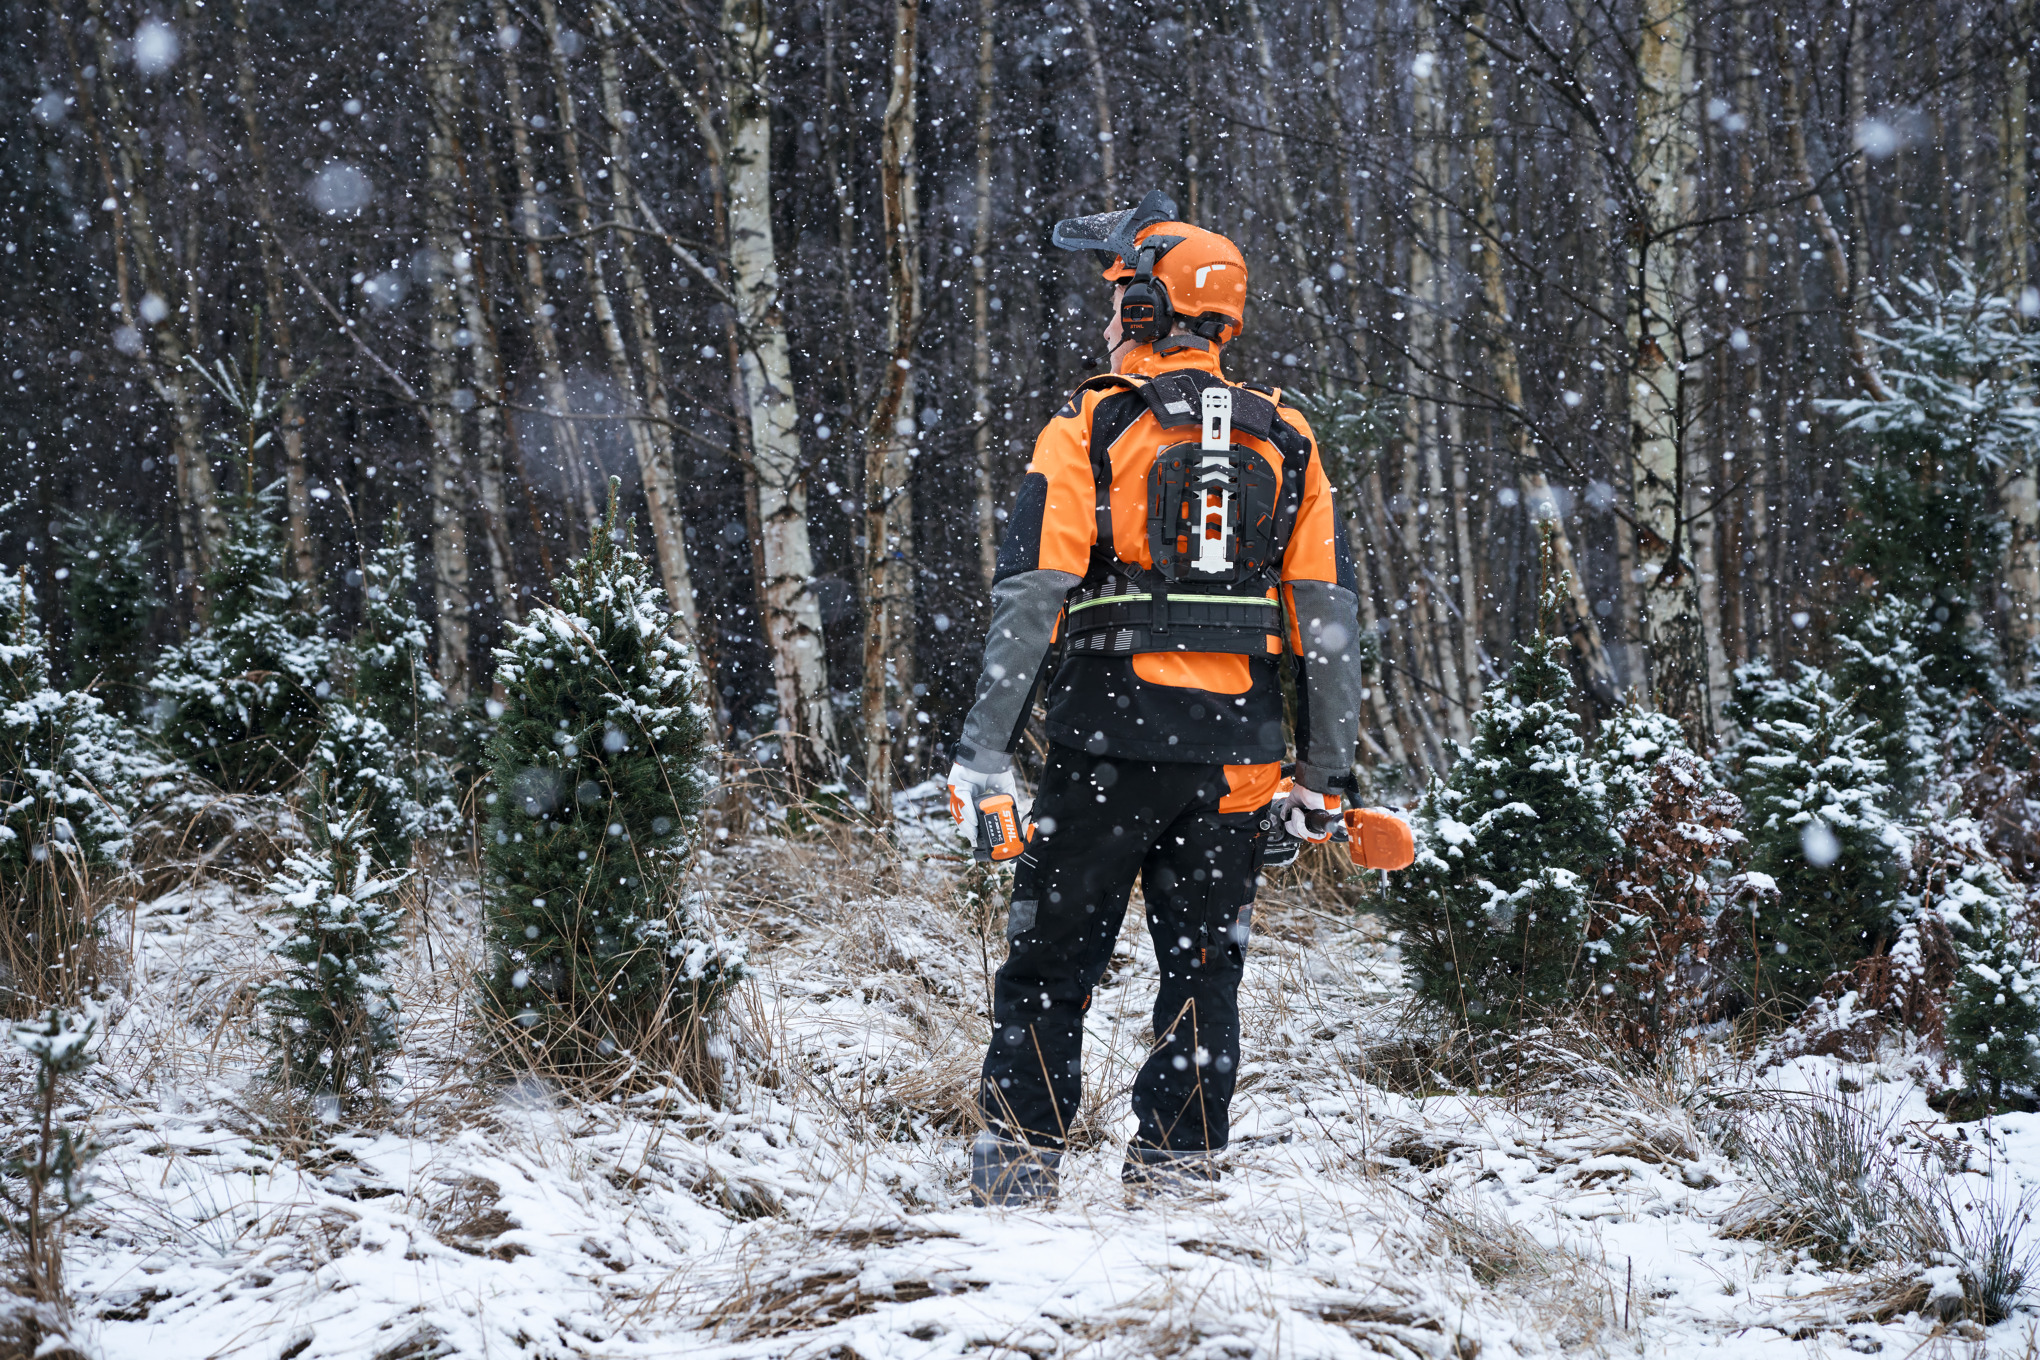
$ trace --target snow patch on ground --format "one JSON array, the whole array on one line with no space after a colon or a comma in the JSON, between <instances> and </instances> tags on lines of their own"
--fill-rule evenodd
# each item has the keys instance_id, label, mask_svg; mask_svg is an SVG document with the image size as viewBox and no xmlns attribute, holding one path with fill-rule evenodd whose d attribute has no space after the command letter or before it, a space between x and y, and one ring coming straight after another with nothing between
<instances>
[{"instance_id":1,"label":"snow patch on ground","mask_svg":"<svg viewBox=\"0 0 2040 1360\"><path fill-rule=\"evenodd\" d=\"M1898 1127L2019 1186L2040 1182L2040 1115L1948 1128L1909 1082L1810 1058L1755 1076L1718 1058L1705 1080L1647 1082L1554 1059L1549 1076L1491 1096L1444 1092L1399 1054L1403 996L1394 948L1367 919L1295 886L1263 897L1243 993L1245 1053L1224 1182L1206 1196L1130 1203L1119 1181L1131 1078L1145 1052L1156 966L1136 914L1089 1013L1088 1104L1055 1206L1009 1213L968 1206L965 1147L989 975L1003 951L999 921L958 907L955 864L884 859L847 833L834 844L733 843L704 864L721 926L749 937L758 972L730 1016L740 1070L719 1105L668 1089L601 1104L477 1069L464 1043L476 933L471 891L444 877L415 922L397 989L410 1029L388 1120L369 1130L295 1117L263 1093L251 998L268 969L259 898L218 886L174 892L136 909L132 999L111 1012L100 1065L75 1088L103 1144L95 1210L71 1240L67 1269L93 1344L107 1357L415 1360L444 1355L772 1357L1097 1356L1396 1356L1443 1360L1561 1354L1908 1355L1937 1336L1967 1353L2026 1353L2031 1315L1981 1331L1917 1318L1867 1321L1858 1278L1731 1231L1760 1192L1721 1100L1864 1084ZM923 854L949 848L921 831Z\"/></svg>"}]
</instances>

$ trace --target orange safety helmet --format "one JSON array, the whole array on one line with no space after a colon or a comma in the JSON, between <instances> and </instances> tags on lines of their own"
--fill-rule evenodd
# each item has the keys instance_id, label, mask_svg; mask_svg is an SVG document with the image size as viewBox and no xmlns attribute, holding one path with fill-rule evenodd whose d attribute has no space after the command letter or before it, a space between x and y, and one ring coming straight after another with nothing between
<instances>
[{"instance_id":1,"label":"orange safety helmet","mask_svg":"<svg viewBox=\"0 0 2040 1360\"><path fill-rule=\"evenodd\" d=\"M1064 249L1096 251L1106 262L1103 278L1128 288L1121 304L1122 331L1129 339L1150 344L1170 334L1179 321L1196 335L1224 345L1243 331L1248 275L1245 259L1235 244L1222 235L1176 219L1176 203L1160 191L1151 191L1136 207L1057 222L1052 234L1053 244Z\"/></svg>"}]
</instances>

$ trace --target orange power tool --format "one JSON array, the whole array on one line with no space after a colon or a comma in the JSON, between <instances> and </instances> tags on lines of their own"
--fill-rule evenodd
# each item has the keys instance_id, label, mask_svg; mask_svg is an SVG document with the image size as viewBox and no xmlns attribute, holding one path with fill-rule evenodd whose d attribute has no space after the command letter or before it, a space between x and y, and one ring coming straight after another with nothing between
<instances>
[{"instance_id":1,"label":"orange power tool","mask_svg":"<svg viewBox=\"0 0 2040 1360\"><path fill-rule=\"evenodd\" d=\"M1027 839L1021 827L1014 798L1010 794L990 794L978 800L974 855L978 862L1003 862L1017 857L1024 851Z\"/></svg>"}]
</instances>

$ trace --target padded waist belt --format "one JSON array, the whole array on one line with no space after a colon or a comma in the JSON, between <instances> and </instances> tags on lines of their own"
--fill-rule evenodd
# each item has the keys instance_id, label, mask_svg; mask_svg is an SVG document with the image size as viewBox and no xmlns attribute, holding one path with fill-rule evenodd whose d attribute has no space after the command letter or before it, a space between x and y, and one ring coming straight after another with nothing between
<instances>
[{"instance_id":1,"label":"padded waist belt","mask_svg":"<svg viewBox=\"0 0 2040 1360\"><path fill-rule=\"evenodd\" d=\"M1282 645L1281 609L1277 600L1263 597L1184 593L1159 594L1118 586L1093 594L1081 591L1066 610L1067 652L1128 654L1166 652L1231 653L1266 657L1278 654Z\"/></svg>"}]
</instances>

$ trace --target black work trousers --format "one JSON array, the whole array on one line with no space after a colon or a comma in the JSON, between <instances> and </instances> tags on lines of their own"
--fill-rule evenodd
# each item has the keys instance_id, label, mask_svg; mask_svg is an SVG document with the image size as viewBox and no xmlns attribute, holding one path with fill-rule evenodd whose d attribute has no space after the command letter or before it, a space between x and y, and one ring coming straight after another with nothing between
<instances>
[{"instance_id":1,"label":"black work trousers","mask_svg":"<svg viewBox=\"0 0 2040 1360\"><path fill-rule=\"evenodd\" d=\"M1225 1147L1239 1055L1237 994L1263 843L1258 808L1222 812L1230 790L1226 766L1118 760L1054 745L1032 812L1036 831L1017 868L1008 927L1009 956L995 978L993 1030L980 1089L981 1112L995 1132L1059 1150L1080 1103L1083 1023L1093 990L1108 965L1138 873L1162 978L1152 1018L1156 1045L1137 1076L1132 1095L1140 1145L1182 1152Z\"/></svg>"}]
</instances>

